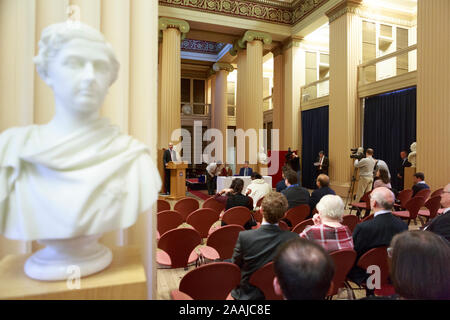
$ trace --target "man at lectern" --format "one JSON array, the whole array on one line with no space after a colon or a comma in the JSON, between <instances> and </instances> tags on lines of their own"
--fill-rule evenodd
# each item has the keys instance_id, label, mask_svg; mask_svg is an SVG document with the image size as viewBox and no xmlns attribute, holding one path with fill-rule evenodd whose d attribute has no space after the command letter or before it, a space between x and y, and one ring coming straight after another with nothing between
<instances>
[{"instance_id":1,"label":"man at lectern","mask_svg":"<svg viewBox=\"0 0 450 320\"><path fill-rule=\"evenodd\" d=\"M164 151L163 160L164 164L165 180L165 189L166 193L164 194L169 195L170 193L170 171L167 167L168 163L172 161L177 161L176 153L174 149L173 148L173 143L171 142L169 143L169 147L168 149Z\"/></svg>"}]
</instances>

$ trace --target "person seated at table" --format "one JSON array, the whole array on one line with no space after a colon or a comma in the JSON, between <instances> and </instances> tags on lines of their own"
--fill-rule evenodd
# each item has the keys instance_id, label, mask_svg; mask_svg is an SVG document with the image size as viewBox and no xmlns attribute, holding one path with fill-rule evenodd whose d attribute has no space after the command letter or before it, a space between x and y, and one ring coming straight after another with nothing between
<instances>
[{"instance_id":1,"label":"person seated at table","mask_svg":"<svg viewBox=\"0 0 450 320\"><path fill-rule=\"evenodd\" d=\"M250 167L249 166L249 161L245 161L244 165L245 166L240 169L239 176L251 176L253 172L252 168Z\"/></svg>"},{"instance_id":2,"label":"person seated at table","mask_svg":"<svg viewBox=\"0 0 450 320\"><path fill-rule=\"evenodd\" d=\"M220 172L219 176L231 176L233 175L232 170L229 166L225 163Z\"/></svg>"},{"instance_id":3,"label":"person seated at table","mask_svg":"<svg viewBox=\"0 0 450 320\"><path fill-rule=\"evenodd\" d=\"M251 176L252 181L247 188L245 193L253 199L253 207L256 208L257 203L259 199L263 197L267 194L272 191L272 187L267 183L265 181L261 175L257 172L254 172Z\"/></svg>"},{"instance_id":4,"label":"person seated at table","mask_svg":"<svg viewBox=\"0 0 450 320\"><path fill-rule=\"evenodd\" d=\"M250 199L247 195L241 194L244 186L244 180L240 178L236 178L232 180L230 188L226 188L222 190L214 196L214 199L224 204L225 204L225 211L234 207L238 206L242 206L246 207L250 210L253 210L253 205ZM245 224L244 228L248 230L252 228L251 227L256 225L256 221L255 223L252 218ZM222 221L222 226L227 224ZM222 213L220 217L221 219L224 213Z\"/></svg>"}]
</instances>

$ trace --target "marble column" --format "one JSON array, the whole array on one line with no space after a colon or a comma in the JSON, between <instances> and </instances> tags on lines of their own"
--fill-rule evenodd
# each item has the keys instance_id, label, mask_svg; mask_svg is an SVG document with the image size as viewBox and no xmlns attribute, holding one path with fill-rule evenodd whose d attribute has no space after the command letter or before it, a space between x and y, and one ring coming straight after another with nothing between
<instances>
[{"instance_id":1,"label":"marble column","mask_svg":"<svg viewBox=\"0 0 450 320\"><path fill-rule=\"evenodd\" d=\"M181 55L180 51L181 39L189 30L189 25L186 21L175 19L159 18L159 28L162 32L163 37L162 44L161 86L161 109L165 111L161 114L161 118L159 134L158 149L167 148L170 141L172 132L177 129L181 128L181 107L180 103L181 95Z\"/></svg>"},{"instance_id":2,"label":"marble column","mask_svg":"<svg viewBox=\"0 0 450 320\"><path fill-rule=\"evenodd\" d=\"M362 57L362 23L358 14L360 1L346 0L326 13L329 18L330 38L330 79L329 112L329 143L330 175L331 183L336 192L342 196L346 196L353 172L353 161L349 157L350 148L360 147L361 143L360 116L361 112L357 89L357 67Z\"/></svg>"},{"instance_id":3,"label":"marble column","mask_svg":"<svg viewBox=\"0 0 450 320\"><path fill-rule=\"evenodd\" d=\"M228 63L221 63L219 62L214 64L212 68L215 72L214 104L213 109L211 115L211 127L220 130L222 134L222 156L216 154L216 159L221 160L223 164L226 162L227 146L227 137L226 133L227 127L227 78L230 71L231 73L234 69L232 65Z\"/></svg>"},{"instance_id":4,"label":"marble column","mask_svg":"<svg viewBox=\"0 0 450 320\"><path fill-rule=\"evenodd\" d=\"M115 1L108 1L106 5L105 0L101 1L102 0L70 0L69 3L71 6L75 6L79 8L79 12L73 12L79 15L80 21L89 25L96 29L100 30L100 25L102 6L108 5Z\"/></svg>"},{"instance_id":5,"label":"marble column","mask_svg":"<svg viewBox=\"0 0 450 320\"><path fill-rule=\"evenodd\" d=\"M444 186L450 182L450 168L448 161L450 154L450 129L449 125L450 113L449 103L450 99L450 41L449 37L450 31L450 2L446 0L436 0L430 1L418 0L417 41L417 124L417 171L425 174L426 181L433 191Z\"/></svg>"},{"instance_id":6,"label":"marble column","mask_svg":"<svg viewBox=\"0 0 450 320\"><path fill-rule=\"evenodd\" d=\"M279 130L279 136L280 142L284 140L284 83L284 61L282 52L282 48L278 47L273 51L272 50L274 62L273 88L273 95L272 99L273 103L273 129Z\"/></svg>"}]
</instances>

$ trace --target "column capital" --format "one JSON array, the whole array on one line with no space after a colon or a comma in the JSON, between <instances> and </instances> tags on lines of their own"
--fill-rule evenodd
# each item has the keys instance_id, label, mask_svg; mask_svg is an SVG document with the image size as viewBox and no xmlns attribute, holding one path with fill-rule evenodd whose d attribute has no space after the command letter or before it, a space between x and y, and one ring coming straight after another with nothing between
<instances>
[{"instance_id":1,"label":"column capital","mask_svg":"<svg viewBox=\"0 0 450 320\"><path fill-rule=\"evenodd\" d=\"M190 31L190 27L189 23L183 20L178 19L161 17L158 22L160 32L161 31L165 30L168 28L174 28L178 29L181 33L181 40L183 40L186 36L186 34Z\"/></svg>"},{"instance_id":2,"label":"column capital","mask_svg":"<svg viewBox=\"0 0 450 320\"><path fill-rule=\"evenodd\" d=\"M283 54L283 48L282 46L279 46L275 47L272 51L272 53L274 58L278 56Z\"/></svg>"},{"instance_id":3,"label":"column capital","mask_svg":"<svg viewBox=\"0 0 450 320\"><path fill-rule=\"evenodd\" d=\"M213 70L213 68L209 68L211 69L208 69L207 76L208 79L216 74L216 71Z\"/></svg>"},{"instance_id":4,"label":"column capital","mask_svg":"<svg viewBox=\"0 0 450 320\"><path fill-rule=\"evenodd\" d=\"M361 11L362 0L345 0L340 3L325 13L328 18L330 23L347 13L351 13L355 14L360 15Z\"/></svg>"},{"instance_id":5,"label":"column capital","mask_svg":"<svg viewBox=\"0 0 450 320\"><path fill-rule=\"evenodd\" d=\"M293 47L300 47L300 45L303 40L303 38L301 37L292 37L283 43L282 51L288 50L289 49Z\"/></svg>"},{"instance_id":6,"label":"column capital","mask_svg":"<svg viewBox=\"0 0 450 320\"><path fill-rule=\"evenodd\" d=\"M270 34L262 32L249 30L245 32L242 38L238 40L238 46L243 49L246 47L246 42L254 41L255 40L259 40L263 42L265 44L271 44L272 42L272 38Z\"/></svg>"},{"instance_id":7,"label":"column capital","mask_svg":"<svg viewBox=\"0 0 450 320\"><path fill-rule=\"evenodd\" d=\"M238 43L239 41L239 39L237 39L233 42L233 46L229 51L230 55L235 56L237 55L239 50L245 49L246 48L241 48Z\"/></svg>"},{"instance_id":8,"label":"column capital","mask_svg":"<svg viewBox=\"0 0 450 320\"><path fill-rule=\"evenodd\" d=\"M223 70L230 72L231 72L235 69L234 68L231 64L222 62L217 62L212 66L212 70L216 72L220 72L218 71Z\"/></svg>"}]
</instances>

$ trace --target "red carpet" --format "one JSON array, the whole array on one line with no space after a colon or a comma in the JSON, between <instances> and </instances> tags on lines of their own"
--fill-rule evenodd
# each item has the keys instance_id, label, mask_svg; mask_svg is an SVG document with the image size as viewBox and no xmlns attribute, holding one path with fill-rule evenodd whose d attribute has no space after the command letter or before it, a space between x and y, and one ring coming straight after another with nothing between
<instances>
[{"instance_id":1,"label":"red carpet","mask_svg":"<svg viewBox=\"0 0 450 320\"><path fill-rule=\"evenodd\" d=\"M195 190L189 190L189 192L201 199L204 200L208 199L210 196L211 198L211 196L207 194L207 191Z\"/></svg>"}]
</instances>

